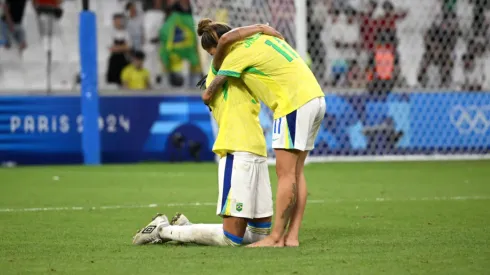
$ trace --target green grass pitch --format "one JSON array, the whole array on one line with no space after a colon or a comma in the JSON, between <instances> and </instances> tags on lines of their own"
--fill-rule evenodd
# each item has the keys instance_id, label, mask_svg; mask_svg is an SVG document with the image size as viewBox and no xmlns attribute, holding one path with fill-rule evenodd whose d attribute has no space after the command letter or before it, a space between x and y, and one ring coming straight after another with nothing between
<instances>
[{"instance_id":1,"label":"green grass pitch","mask_svg":"<svg viewBox=\"0 0 490 275\"><path fill-rule=\"evenodd\" d=\"M306 170L309 187L309 199L301 237L301 247L278 249L219 248L215 247L160 245L137 247L131 246L131 239L136 230L146 225L155 213L161 212L171 216L177 211L183 212L195 223L219 223L220 219L214 215L217 192L217 166L213 164L151 164L92 167L67 166L53 167L25 167L0 170L0 274L9 274L265 274L490 274L490 161L472 161L465 162L349 163L311 164ZM271 179L274 191L277 182L271 166Z\"/></svg>"}]
</instances>

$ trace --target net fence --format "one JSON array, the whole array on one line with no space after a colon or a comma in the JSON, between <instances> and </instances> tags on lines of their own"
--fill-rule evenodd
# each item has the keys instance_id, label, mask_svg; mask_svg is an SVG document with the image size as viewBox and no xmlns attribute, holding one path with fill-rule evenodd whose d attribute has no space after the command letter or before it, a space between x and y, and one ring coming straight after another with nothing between
<instances>
[{"instance_id":1,"label":"net fence","mask_svg":"<svg viewBox=\"0 0 490 275\"><path fill-rule=\"evenodd\" d=\"M237 27L261 23L265 24L268 23L279 31L290 44L294 46L296 42L295 31L295 11L294 0L246 0L242 1L226 0L191 0L194 19L197 23L201 18L210 18L217 21L226 23L233 27ZM204 57L205 65L209 65L210 57Z\"/></svg>"},{"instance_id":2,"label":"net fence","mask_svg":"<svg viewBox=\"0 0 490 275\"><path fill-rule=\"evenodd\" d=\"M295 10L294 1L279 0L259 1L221 1L193 0L195 20L208 17L227 22L235 27L244 25L267 22L284 34L287 40L294 46L297 40L306 38L310 66L326 93L327 112L310 159L325 160L341 157L382 156L422 156L435 155L472 157L490 153L490 94L482 91L488 90L490 80L486 75L490 68L488 53L490 14L490 1L476 0L447 0L379 1L357 0L346 1L334 0L307 0L307 32L304 38L295 37ZM262 105L261 121L269 147L269 157L274 158L271 146L272 112Z\"/></svg>"}]
</instances>

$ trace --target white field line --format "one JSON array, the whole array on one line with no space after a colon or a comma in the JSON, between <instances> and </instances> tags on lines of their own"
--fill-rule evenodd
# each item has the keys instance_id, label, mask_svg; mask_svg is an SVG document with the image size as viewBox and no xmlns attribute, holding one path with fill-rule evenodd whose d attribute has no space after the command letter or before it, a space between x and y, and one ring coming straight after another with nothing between
<instances>
[{"instance_id":1,"label":"white field line","mask_svg":"<svg viewBox=\"0 0 490 275\"><path fill-rule=\"evenodd\" d=\"M0 213L13 212L32 212L55 211L66 211L99 210L122 209L160 208L169 207L192 207L211 206L215 206L217 202L195 202L193 203L179 203L157 204L131 205L119 205L107 206L85 207L78 206L64 207L48 207L26 208L0 208ZM308 200L308 204L317 204L340 203L370 202L388 202L392 201L396 202L411 201L463 201L486 200L490 200L490 196L456 196L448 197L444 196L442 197L414 197L402 199L384 198L345 199L312 200Z\"/></svg>"}]
</instances>

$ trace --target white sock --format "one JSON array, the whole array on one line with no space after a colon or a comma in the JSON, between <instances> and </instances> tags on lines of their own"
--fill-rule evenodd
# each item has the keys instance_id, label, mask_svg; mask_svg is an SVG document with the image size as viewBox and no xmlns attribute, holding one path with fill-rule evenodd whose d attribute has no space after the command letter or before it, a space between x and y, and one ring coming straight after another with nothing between
<instances>
[{"instance_id":1,"label":"white sock","mask_svg":"<svg viewBox=\"0 0 490 275\"><path fill-rule=\"evenodd\" d=\"M270 234L271 230L271 223L269 222L249 222L243 239L243 244L249 244L257 242L263 239Z\"/></svg>"},{"instance_id":2,"label":"white sock","mask_svg":"<svg viewBox=\"0 0 490 275\"><path fill-rule=\"evenodd\" d=\"M250 227L247 227L245 234L243 238L243 244L251 244L259 241L263 239L268 236L268 234L264 234L253 232L250 229Z\"/></svg>"},{"instance_id":3,"label":"white sock","mask_svg":"<svg viewBox=\"0 0 490 275\"><path fill-rule=\"evenodd\" d=\"M240 245L240 243L236 243L226 237L223 228L223 224L191 224L193 225L177 226L170 226L163 228L162 232L160 232L160 237L166 240L170 240L177 241L185 243L195 243L203 245L216 246L233 246Z\"/></svg>"}]
</instances>

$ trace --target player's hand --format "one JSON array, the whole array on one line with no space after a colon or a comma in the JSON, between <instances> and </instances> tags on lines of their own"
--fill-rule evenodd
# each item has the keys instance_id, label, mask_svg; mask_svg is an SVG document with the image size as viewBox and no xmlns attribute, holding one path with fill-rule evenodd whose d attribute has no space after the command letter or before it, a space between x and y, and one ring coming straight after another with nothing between
<instances>
[{"instance_id":1,"label":"player's hand","mask_svg":"<svg viewBox=\"0 0 490 275\"><path fill-rule=\"evenodd\" d=\"M264 34L276 37L282 40L285 40L281 33L276 30L272 27L268 25L262 24L260 26L262 30L262 34L263 32Z\"/></svg>"},{"instance_id":2,"label":"player's hand","mask_svg":"<svg viewBox=\"0 0 490 275\"><path fill-rule=\"evenodd\" d=\"M211 100L211 98L208 92L207 93L207 88L202 94L202 99L204 103L204 104L208 106Z\"/></svg>"}]
</instances>

